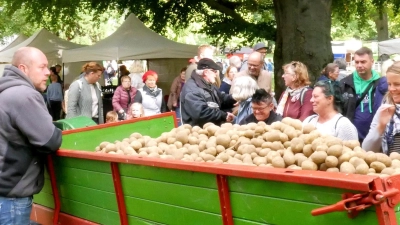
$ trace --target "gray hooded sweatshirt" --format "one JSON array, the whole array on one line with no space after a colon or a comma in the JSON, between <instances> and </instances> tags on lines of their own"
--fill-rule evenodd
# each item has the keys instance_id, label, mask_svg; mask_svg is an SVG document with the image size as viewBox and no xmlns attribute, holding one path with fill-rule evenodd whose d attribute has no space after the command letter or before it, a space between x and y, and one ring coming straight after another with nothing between
<instances>
[{"instance_id":1,"label":"gray hooded sweatshirt","mask_svg":"<svg viewBox=\"0 0 400 225\"><path fill-rule=\"evenodd\" d=\"M0 183L0 196L5 197L27 197L37 193L42 189L44 182L44 164L46 154L53 153L60 147L62 140L61 131L53 125L52 118L49 114L42 96L40 92L36 90L31 80L17 68L13 66L6 66L3 77L0 78Z\"/></svg>"}]
</instances>

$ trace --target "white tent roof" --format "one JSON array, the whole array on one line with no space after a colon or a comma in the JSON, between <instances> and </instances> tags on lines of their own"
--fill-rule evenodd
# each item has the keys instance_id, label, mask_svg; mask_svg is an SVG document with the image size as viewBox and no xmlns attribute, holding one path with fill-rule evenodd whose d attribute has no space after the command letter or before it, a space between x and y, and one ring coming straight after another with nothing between
<instances>
[{"instance_id":1,"label":"white tent roof","mask_svg":"<svg viewBox=\"0 0 400 225\"><path fill-rule=\"evenodd\" d=\"M168 39L160 35L148 28L132 13L119 28L113 34L91 46L65 51L63 54L63 62L93 61L104 60L112 60L116 59L120 60L141 59L174 58L191 58L197 54L197 46L178 43Z\"/></svg>"},{"instance_id":2,"label":"white tent roof","mask_svg":"<svg viewBox=\"0 0 400 225\"><path fill-rule=\"evenodd\" d=\"M400 39L393 39L389 40L378 42L378 49L379 55L386 54L390 55L395 54L400 54Z\"/></svg>"},{"instance_id":3,"label":"white tent roof","mask_svg":"<svg viewBox=\"0 0 400 225\"><path fill-rule=\"evenodd\" d=\"M2 47L1 51L5 51L21 43L27 39L29 38L22 34L20 35L16 38L9 44L3 48Z\"/></svg>"},{"instance_id":4,"label":"white tent roof","mask_svg":"<svg viewBox=\"0 0 400 225\"><path fill-rule=\"evenodd\" d=\"M14 54L19 48L28 46L31 47L35 47L41 50L46 56L49 61L57 61L61 56L63 50L76 48L83 47L83 45L76 44L62 39L51 33L45 29L41 29L24 41L7 50L0 52L0 62L10 62Z\"/></svg>"}]
</instances>

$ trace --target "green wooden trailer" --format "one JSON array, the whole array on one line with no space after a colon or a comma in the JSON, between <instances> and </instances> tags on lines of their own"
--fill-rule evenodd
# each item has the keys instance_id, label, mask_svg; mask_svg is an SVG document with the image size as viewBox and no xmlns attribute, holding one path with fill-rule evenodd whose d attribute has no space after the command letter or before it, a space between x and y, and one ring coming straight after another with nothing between
<instances>
[{"instance_id":1,"label":"green wooden trailer","mask_svg":"<svg viewBox=\"0 0 400 225\"><path fill-rule=\"evenodd\" d=\"M78 224L103 224L107 225L126 224L222 225L259 225L264 224L297 225L305 224L344 225L361 224L365 225L388 224L397 224L400 219L398 203L400 198L400 175L383 178L373 176L271 168L221 164L189 162L130 156L95 153L94 149L100 142L121 140L134 132L155 137L175 127L175 113L166 113L160 115L128 121L63 131L63 145L56 155L48 157L48 162L45 185L41 193L35 195L31 219L41 224L58 224L63 225Z\"/></svg>"}]
</instances>

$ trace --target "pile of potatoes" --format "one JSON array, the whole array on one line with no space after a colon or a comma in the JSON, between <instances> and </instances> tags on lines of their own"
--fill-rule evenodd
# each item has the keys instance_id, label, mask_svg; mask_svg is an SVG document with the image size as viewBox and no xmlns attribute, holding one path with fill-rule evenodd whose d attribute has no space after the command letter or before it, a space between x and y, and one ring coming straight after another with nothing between
<instances>
[{"instance_id":1,"label":"pile of potatoes","mask_svg":"<svg viewBox=\"0 0 400 225\"><path fill-rule=\"evenodd\" d=\"M103 142L94 150L98 152L112 154L130 155L195 162L206 162L280 168L286 168L298 170L317 170L331 172L340 172L354 174L362 174L387 176L400 173L400 154L392 153L390 157L382 153L367 152L361 148L359 141L343 141L335 137L323 135L310 123L303 127L301 121L285 117L281 122L275 122L269 126L262 122L240 125L227 123L220 126L208 123L202 127L196 126L192 127L187 124L163 133L160 137L154 138L136 133L131 134L130 137L113 143Z\"/></svg>"}]
</instances>

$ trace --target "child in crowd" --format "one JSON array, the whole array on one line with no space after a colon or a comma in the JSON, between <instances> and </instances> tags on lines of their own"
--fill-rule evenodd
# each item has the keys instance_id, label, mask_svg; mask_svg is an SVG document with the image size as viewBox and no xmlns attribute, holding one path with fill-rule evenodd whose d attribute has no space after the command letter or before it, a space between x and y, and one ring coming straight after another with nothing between
<instances>
[{"instance_id":1,"label":"child in crowd","mask_svg":"<svg viewBox=\"0 0 400 225\"><path fill-rule=\"evenodd\" d=\"M106 123L118 122L119 121L118 118L118 114L114 111L109 111L106 115Z\"/></svg>"},{"instance_id":2,"label":"child in crowd","mask_svg":"<svg viewBox=\"0 0 400 225\"><path fill-rule=\"evenodd\" d=\"M130 119L142 117L144 116L144 111L143 107L141 103L133 103L128 111L127 118L128 119Z\"/></svg>"}]
</instances>

